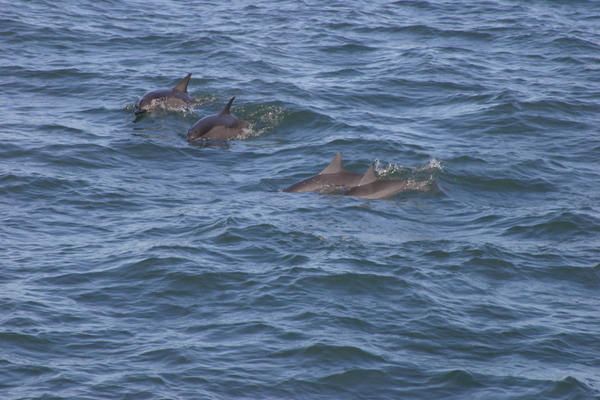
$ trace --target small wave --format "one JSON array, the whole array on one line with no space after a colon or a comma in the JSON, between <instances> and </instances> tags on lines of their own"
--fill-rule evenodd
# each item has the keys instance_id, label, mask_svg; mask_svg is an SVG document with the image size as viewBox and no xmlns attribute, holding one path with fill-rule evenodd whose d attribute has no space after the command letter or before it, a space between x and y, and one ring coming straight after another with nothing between
<instances>
[{"instance_id":1,"label":"small wave","mask_svg":"<svg viewBox=\"0 0 600 400\"><path fill-rule=\"evenodd\" d=\"M395 176L413 176L419 174L425 173L429 173L442 172L443 168L441 164L437 159L433 158L426 165L419 167L407 167L396 164L391 163L386 166L382 166L381 160L377 159L375 161L375 169L381 178L387 178Z\"/></svg>"},{"instance_id":2,"label":"small wave","mask_svg":"<svg viewBox=\"0 0 600 400\"><path fill-rule=\"evenodd\" d=\"M241 106L236 109L236 115L245 120L249 121L249 126L245 128L241 138L244 138L260 136L271 131L282 124L283 120L292 112L280 107L268 105L256 105L254 106Z\"/></svg>"},{"instance_id":3,"label":"small wave","mask_svg":"<svg viewBox=\"0 0 600 400\"><path fill-rule=\"evenodd\" d=\"M504 233L504 235L520 237L526 239L541 239L545 238L554 240L559 239L563 239L572 240L577 237L595 237L600 230L597 223L599 221L591 215L579 214L565 211L561 213L551 213L545 216L538 216L520 219L520 223L507 229ZM528 219L532 221L529 224L525 223Z\"/></svg>"}]
</instances>

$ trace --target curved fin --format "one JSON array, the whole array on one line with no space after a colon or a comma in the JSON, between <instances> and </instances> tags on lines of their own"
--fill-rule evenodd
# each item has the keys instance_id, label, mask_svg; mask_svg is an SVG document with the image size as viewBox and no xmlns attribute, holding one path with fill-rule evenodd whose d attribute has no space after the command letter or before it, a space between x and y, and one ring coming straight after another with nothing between
<instances>
[{"instance_id":1,"label":"curved fin","mask_svg":"<svg viewBox=\"0 0 600 400\"><path fill-rule=\"evenodd\" d=\"M236 97L232 97L221 113L220 112L219 116L230 114L230 109L233 102L235 98Z\"/></svg>"},{"instance_id":2,"label":"curved fin","mask_svg":"<svg viewBox=\"0 0 600 400\"><path fill-rule=\"evenodd\" d=\"M373 182L377 180L378 179L375 175L374 171L374 167L372 164L367 171L365 173L358 185L359 186L365 185Z\"/></svg>"},{"instance_id":3,"label":"curved fin","mask_svg":"<svg viewBox=\"0 0 600 400\"><path fill-rule=\"evenodd\" d=\"M177 86L173 88L174 91L183 92L187 93L187 88L190 78L192 74L190 73L184 78L183 79Z\"/></svg>"},{"instance_id":4,"label":"curved fin","mask_svg":"<svg viewBox=\"0 0 600 400\"><path fill-rule=\"evenodd\" d=\"M327 174L338 173L344 171L344 169L342 165L342 152L339 152L334 158L330 164L324 170L319 173L322 174Z\"/></svg>"}]
</instances>

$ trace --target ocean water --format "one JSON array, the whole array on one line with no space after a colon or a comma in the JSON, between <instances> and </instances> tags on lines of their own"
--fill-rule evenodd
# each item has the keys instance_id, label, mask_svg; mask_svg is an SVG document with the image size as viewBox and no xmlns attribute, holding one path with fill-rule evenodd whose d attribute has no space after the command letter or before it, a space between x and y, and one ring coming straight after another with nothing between
<instances>
[{"instance_id":1,"label":"ocean water","mask_svg":"<svg viewBox=\"0 0 600 400\"><path fill-rule=\"evenodd\" d=\"M0 399L599 399L600 387L600 2L579 0L301 1L153 1L115 0L42 2L1 0L0 23ZM372 163L381 177L414 180L423 189L380 201L313 193L285 193L281 189L320 172L341 151L347 170L363 173ZM190 145L185 138L186 130L202 117L219 112L232 95L234 114L253 123L243 139ZM136 120L133 105L149 90L174 87L187 73L193 73L188 92L199 101L195 109L154 111Z\"/></svg>"}]
</instances>

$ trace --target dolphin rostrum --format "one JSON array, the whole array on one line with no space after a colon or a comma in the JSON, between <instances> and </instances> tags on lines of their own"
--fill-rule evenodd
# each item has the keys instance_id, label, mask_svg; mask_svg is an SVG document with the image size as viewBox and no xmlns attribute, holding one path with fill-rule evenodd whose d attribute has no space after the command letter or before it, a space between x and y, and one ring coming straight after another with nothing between
<instances>
[{"instance_id":1,"label":"dolphin rostrum","mask_svg":"<svg viewBox=\"0 0 600 400\"><path fill-rule=\"evenodd\" d=\"M358 185L362 178L361 174L349 171L343 168L342 161L342 152L339 152L328 166L317 175L309 178L290 186L283 191L288 192L302 192L315 191L323 193L329 193L347 190Z\"/></svg>"},{"instance_id":2,"label":"dolphin rostrum","mask_svg":"<svg viewBox=\"0 0 600 400\"><path fill-rule=\"evenodd\" d=\"M247 121L239 119L230 113L230 109L235 97L232 97L221 113L204 117L200 120L188 130L187 137L188 141L223 139L230 139L241 135L243 128L247 126Z\"/></svg>"},{"instance_id":3,"label":"dolphin rostrum","mask_svg":"<svg viewBox=\"0 0 600 400\"><path fill-rule=\"evenodd\" d=\"M183 106L190 103L194 103L196 101L187 92L187 87L192 74L190 73L176 86L172 89L161 89L152 91L145 94L136 105L135 115L138 115L161 106L164 107L174 108Z\"/></svg>"},{"instance_id":4,"label":"dolphin rostrum","mask_svg":"<svg viewBox=\"0 0 600 400\"><path fill-rule=\"evenodd\" d=\"M344 193L346 195L367 199L380 199L392 196L408 189L408 182L404 180L394 179L381 179L376 177L374 171L374 167L372 164L357 185Z\"/></svg>"}]
</instances>

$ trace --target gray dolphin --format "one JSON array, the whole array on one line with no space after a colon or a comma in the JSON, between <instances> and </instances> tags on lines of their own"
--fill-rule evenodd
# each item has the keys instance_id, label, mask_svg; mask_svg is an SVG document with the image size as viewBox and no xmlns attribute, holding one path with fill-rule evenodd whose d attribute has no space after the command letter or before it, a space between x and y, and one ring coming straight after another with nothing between
<instances>
[{"instance_id":1,"label":"gray dolphin","mask_svg":"<svg viewBox=\"0 0 600 400\"><path fill-rule=\"evenodd\" d=\"M187 90L188 83L192 74L190 73L176 86L172 89L161 89L152 91L145 94L136 105L135 115L138 115L161 106L174 108L183 106L187 104L195 102L194 98L188 95Z\"/></svg>"},{"instance_id":2,"label":"gray dolphin","mask_svg":"<svg viewBox=\"0 0 600 400\"><path fill-rule=\"evenodd\" d=\"M394 179L381 179L376 177L374 171L374 167L372 164L362 178L356 187L354 187L344 193L344 195L354 196L366 199L380 199L392 196L408 189L408 182L404 180Z\"/></svg>"},{"instance_id":3,"label":"gray dolphin","mask_svg":"<svg viewBox=\"0 0 600 400\"><path fill-rule=\"evenodd\" d=\"M188 141L223 139L230 139L241 135L243 128L247 126L247 121L239 119L230 113L230 109L235 97L232 97L221 113L204 117L200 120L188 130L187 137Z\"/></svg>"},{"instance_id":4,"label":"gray dolphin","mask_svg":"<svg viewBox=\"0 0 600 400\"><path fill-rule=\"evenodd\" d=\"M324 193L339 192L357 186L362 178L361 174L349 171L343 168L342 161L342 152L339 152L328 166L317 175L309 178L290 186L283 191L288 192L301 192L316 191Z\"/></svg>"}]
</instances>

